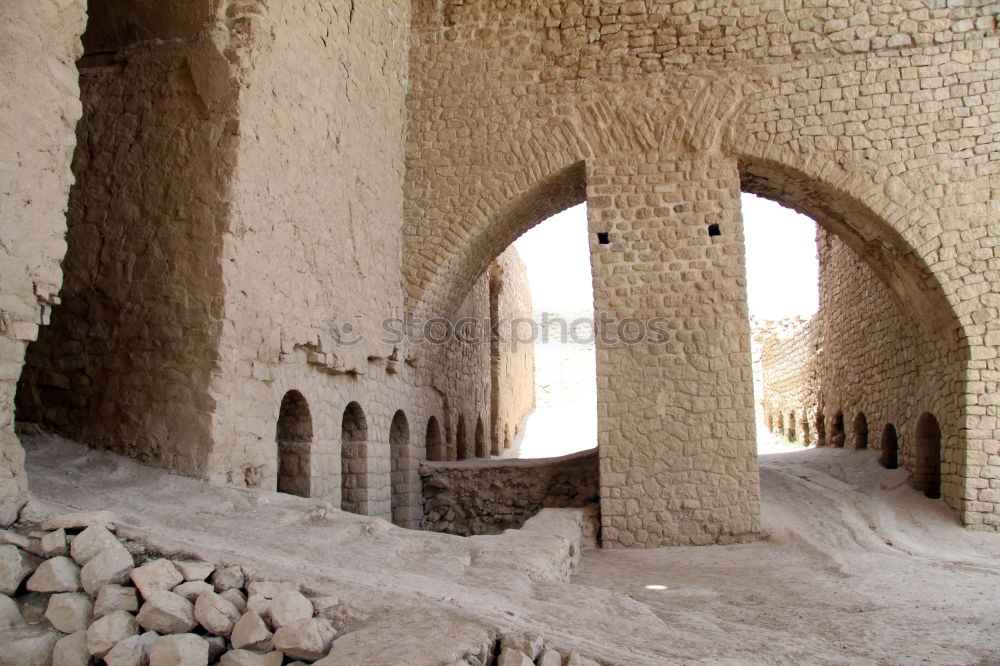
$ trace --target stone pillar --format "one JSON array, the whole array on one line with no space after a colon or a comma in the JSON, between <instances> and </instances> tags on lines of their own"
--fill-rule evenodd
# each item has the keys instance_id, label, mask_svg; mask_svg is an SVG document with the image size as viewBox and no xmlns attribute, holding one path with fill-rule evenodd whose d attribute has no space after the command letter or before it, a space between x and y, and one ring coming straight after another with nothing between
<instances>
[{"instance_id":1,"label":"stone pillar","mask_svg":"<svg viewBox=\"0 0 1000 666\"><path fill-rule=\"evenodd\" d=\"M735 160L718 156L654 155L601 157L588 164L587 192L595 302L599 330L597 347L602 536L604 547L647 547L725 543L752 539L759 531L759 480L754 428L753 391L739 176Z\"/></svg>"}]
</instances>

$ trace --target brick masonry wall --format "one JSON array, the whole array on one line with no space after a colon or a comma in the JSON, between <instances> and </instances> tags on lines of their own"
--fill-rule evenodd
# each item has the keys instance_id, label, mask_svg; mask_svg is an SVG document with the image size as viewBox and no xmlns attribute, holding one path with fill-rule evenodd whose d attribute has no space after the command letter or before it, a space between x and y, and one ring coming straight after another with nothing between
<instances>
[{"instance_id":1,"label":"brick masonry wall","mask_svg":"<svg viewBox=\"0 0 1000 666\"><path fill-rule=\"evenodd\" d=\"M761 347L762 385L762 401L764 424L770 431L783 435L790 440L811 444L824 445L817 438L818 393L817 352L820 342L817 336L819 326L815 318L805 321L800 319L783 322L764 322L753 332Z\"/></svg>"},{"instance_id":2,"label":"brick masonry wall","mask_svg":"<svg viewBox=\"0 0 1000 666\"><path fill-rule=\"evenodd\" d=\"M463 288L516 236L553 212L579 202L588 177L605 159L621 159L654 171L658 162L687 154L733 160L741 189L774 199L808 214L860 255L918 327L920 363L938 368L935 410L953 412L948 473L942 492L968 525L981 525L999 508L981 481L996 475L997 407L992 395L998 352L991 326L998 304L990 267L997 241L995 196L997 133L991 129L999 91L991 73L1000 54L993 5L979 2L946 7L921 3L904 7L888 3L673 3L685 11L657 2L558 2L543 0L497 5L456 1L416 3L409 100L404 268L408 306L417 311L452 312L460 301ZM651 432L646 450L665 469L674 463L668 435ZM747 457L730 471L736 480L754 455L741 426L723 437ZM687 543L673 532L653 537L638 517L624 531L651 543ZM727 371L704 346L692 354L692 363L718 379ZM646 265L637 252L612 276L641 283L649 277L628 267ZM665 259L655 267L664 282L683 281L684 264ZM624 475L653 461L629 462L625 448L609 455ZM601 431L616 432L619 415L601 398ZM649 312L670 312L674 304L645 292ZM745 525L753 525L758 511L750 498L743 506ZM718 516L706 535L729 533ZM608 514L603 516L606 544L610 536ZM670 500L676 490L667 488L660 500ZM655 393L658 377L642 390ZM598 356L599 369L613 360ZM754 487L754 471L743 483Z\"/></svg>"},{"instance_id":3,"label":"brick masonry wall","mask_svg":"<svg viewBox=\"0 0 1000 666\"><path fill-rule=\"evenodd\" d=\"M36 338L40 325L47 324L62 281L61 260L65 252L66 207L73 176L69 168L75 144L75 126L82 113L75 63L82 51L79 37L86 23L84 0L9 0L0 13L0 33L4 34L0 57L0 150L4 156L0 166L0 242L4 249L0 256L0 405L0 526L12 523L26 498L27 486L23 470L23 451L14 432L14 398L27 344Z\"/></svg>"}]
</instances>

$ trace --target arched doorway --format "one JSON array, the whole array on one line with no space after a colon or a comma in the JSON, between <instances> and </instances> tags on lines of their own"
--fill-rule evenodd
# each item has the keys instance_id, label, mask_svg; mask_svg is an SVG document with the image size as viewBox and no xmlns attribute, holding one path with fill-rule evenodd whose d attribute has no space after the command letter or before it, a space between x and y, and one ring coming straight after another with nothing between
<instances>
[{"instance_id":1,"label":"arched doorway","mask_svg":"<svg viewBox=\"0 0 1000 666\"><path fill-rule=\"evenodd\" d=\"M456 454L457 460L465 460L470 457L466 431L466 425L464 416L459 415L458 420L456 438L457 456Z\"/></svg>"},{"instance_id":2,"label":"arched doorway","mask_svg":"<svg viewBox=\"0 0 1000 666\"><path fill-rule=\"evenodd\" d=\"M827 443L826 438L825 417L821 410L816 413L816 447L824 447Z\"/></svg>"},{"instance_id":3,"label":"arched doorway","mask_svg":"<svg viewBox=\"0 0 1000 666\"><path fill-rule=\"evenodd\" d=\"M846 438L843 411L838 411L835 416L831 429L831 444L835 447L842 448L845 446Z\"/></svg>"},{"instance_id":4,"label":"arched doorway","mask_svg":"<svg viewBox=\"0 0 1000 666\"><path fill-rule=\"evenodd\" d=\"M484 425L481 415L477 420L475 435L475 456L478 458L484 458L488 457Z\"/></svg>"},{"instance_id":5,"label":"arched doorway","mask_svg":"<svg viewBox=\"0 0 1000 666\"><path fill-rule=\"evenodd\" d=\"M365 514L367 509L367 479L368 463L367 448L368 430L366 417L360 405L356 402L350 402L343 413L341 447L341 477L342 497L341 506L344 511Z\"/></svg>"},{"instance_id":6,"label":"arched doorway","mask_svg":"<svg viewBox=\"0 0 1000 666\"><path fill-rule=\"evenodd\" d=\"M277 491L307 498L310 494L311 460L310 451L313 434L313 427L311 413L307 401L299 391L290 390L282 397L276 431L276 439L278 463Z\"/></svg>"},{"instance_id":7,"label":"arched doorway","mask_svg":"<svg viewBox=\"0 0 1000 666\"><path fill-rule=\"evenodd\" d=\"M790 441L796 441L797 437L796 428L796 420L794 411L787 414L785 437Z\"/></svg>"},{"instance_id":8,"label":"arched doorway","mask_svg":"<svg viewBox=\"0 0 1000 666\"><path fill-rule=\"evenodd\" d=\"M887 424L884 428L881 437L880 443L881 453L879 463L884 467L888 469L897 469L898 465L898 441L896 429L893 424Z\"/></svg>"},{"instance_id":9,"label":"arched doorway","mask_svg":"<svg viewBox=\"0 0 1000 666\"><path fill-rule=\"evenodd\" d=\"M428 421L425 433L425 452L427 461L440 461L444 459L444 453L442 440L439 426L436 417L432 416Z\"/></svg>"},{"instance_id":10,"label":"arched doorway","mask_svg":"<svg viewBox=\"0 0 1000 666\"><path fill-rule=\"evenodd\" d=\"M869 436L867 418L863 412L859 412L855 418L853 424L853 448L856 450L863 450L868 448L868 440Z\"/></svg>"},{"instance_id":11,"label":"arched doorway","mask_svg":"<svg viewBox=\"0 0 1000 666\"><path fill-rule=\"evenodd\" d=\"M391 492L392 522L398 526L409 527L412 520L413 494L418 491L418 478L416 478L416 464L409 452L410 438L408 419L403 411L399 410L395 414L391 423L389 436L391 465Z\"/></svg>"},{"instance_id":12,"label":"arched doorway","mask_svg":"<svg viewBox=\"0 0 1000 666\"><path fill-rule=\"evenodd\" d=\"M935 499L940 498L941 433L939 424L935 416L930 413L924 413L920 418L916 426L914 447L911 458L913 481L914 486L928 497Z\"/></svg>"}]
</instances>

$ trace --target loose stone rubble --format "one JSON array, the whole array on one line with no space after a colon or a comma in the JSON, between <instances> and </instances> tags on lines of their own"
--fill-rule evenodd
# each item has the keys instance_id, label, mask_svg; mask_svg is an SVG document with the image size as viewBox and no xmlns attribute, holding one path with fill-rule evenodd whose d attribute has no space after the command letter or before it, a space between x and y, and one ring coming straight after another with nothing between
<instances>
[{"instance_id":1,"label":"loose stone rubble","mask_svg":"<svg viewBox=\"0 0 1000 666\"><path fill-rule=\"evenodd\" d=\"M7 562L6 587L11 592L0 594L0 666L90 666L100 659L108 666L194 666L216 664L227 666L280 666L284 663L333 665L346 663L337 657L338 624L343 617L335 598L310 598L296 581L248 580L240 565L221 566L166 557L133 557L126 543L115 536L113 522L106 519L96 526L68 516L48 524L61 526L49 531L19 523L7 530L0 530L0 562ZM538 636L507 636L496 646L489 646L456 665L537 664L548 666L591 663L575 655L563 655L548 647ZM114 562L114 581L81 589L80 569L103 562ZM71 554L40 558L21 548L46 540L63 542ZM342 648L348 655L354 646L349 638Z\"/></svg>"}]
</instances>

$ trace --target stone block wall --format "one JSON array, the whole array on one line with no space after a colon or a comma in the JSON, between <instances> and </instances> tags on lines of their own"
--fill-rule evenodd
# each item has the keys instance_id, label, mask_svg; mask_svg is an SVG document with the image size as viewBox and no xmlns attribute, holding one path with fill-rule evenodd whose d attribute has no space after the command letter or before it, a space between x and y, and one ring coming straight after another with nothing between
<instances>
[{"instance_id":1,"label":"stone block wall","mask_svg":"<svg viewBox=\"0 0 1000 666\"><path fill-rule=\"evenodd\" d=\"M762 402L764 424L770 431L807 445L824 445L825 441L817 441L818 395L817 354L822 342L817 338L819 327L815 318L806 321L801 319L778 322L766 322L752 332L760 345L761 362Z\"/></svg>"},{"instance_id":2,"label":"stone block wall","mask_svg":"<svg viewBox=\"0 0 1000 666\"><path fill-rule=\"evenodd\" d=\"M534 345L535 328L531 322L533 311L526 268L513 246L503 252L491 266L489 274L490 286L490 319L498 324L491 340L491 415L490 452L497 454L510 447L518 435L527 416L535 408Z\"/></svg>"},{"instance_id":3,"label":"stone block wall","mask_svg":"<svg viewBox=\"0 0 1000 666\"><path fill-rule=\"evenodd\" d=\"M598 502L598 456L596 451L587 451L559 458L536 460L473 461L451 463L429 462L420 466L420 474L423 484L424 524L427 529L459 535L497 534L507 529L518 528L543 508L561 508L593 506Z\"/></svg>"},{"instance_id":4,"label":"stone block wall","mask_svg":"<svg viewBox=\"0 0 1000 666\"><path fill-rule=\"evenodd\" d=\"M0 241L0 369L0 526L12 523L28 494L23 468L24 453L14 432L14 398L27 344L37 337L39 327L47 325L63 279L60 264L66 249L65 237L67 198L74 178L70 168L75 142L75 126L82 113L75 62L82 52L80 38L87 20L84 0L9 0L0 13L0 91L0 151L4 156L0 167Z\"/></svg>"}]
</instances>

